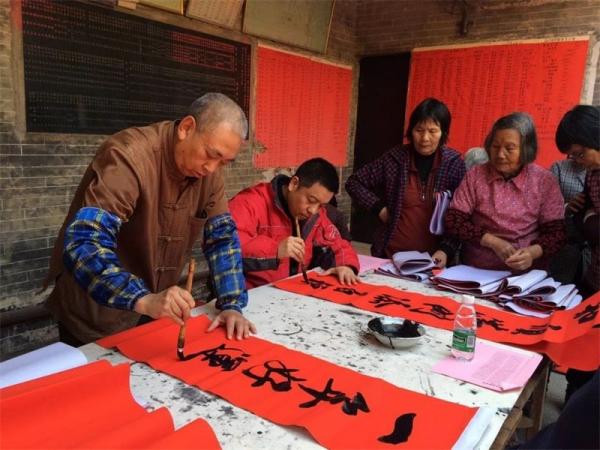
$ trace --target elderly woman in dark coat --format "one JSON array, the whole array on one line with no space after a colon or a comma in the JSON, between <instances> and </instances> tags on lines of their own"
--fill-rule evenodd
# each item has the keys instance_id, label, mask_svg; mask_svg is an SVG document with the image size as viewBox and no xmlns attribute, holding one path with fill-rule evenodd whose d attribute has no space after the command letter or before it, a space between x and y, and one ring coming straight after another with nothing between
<instances>
[{"instance_id":1,"label":"elderly woman in dark coat","mask_svg":"<svg viewBox=\"0 0 600 450\"><path fill-rule=\"evenodd\" d=\"M374 161L366 165L350 176L346 184L346 190L358 206L377 215L382 224L375 234L371 252L375 257L390 257L397 251L419 250L429 252L440 267L445 266L447 261L452 258L458 242L430 234L429 227L434 207L435 193L447 190L454 192L466 173L465 165L459 153L446 146L452 117L445 104L434 98L428 98L419 104L411 114L406 134L409 144L396 146Z\"/></svg>"},{"instance_id":2,"label":"elderly woman in dark coat","mask_svg":"<svg viewBox=\"0 0 600 450\"><path fill-rule=\"evenodd\" d=\"M533 267L546 268L550 257L560 249L566 240L563 201L557 181L551 173L533 163L537 153L537 137L532 119L526 113L513 113L497 120L485 141L485 148L490 158L489 163L471 168L457 190L445 218L446 233L463 241L462 260L465 264L485 269L511 269L515 271L523 271Z\"/></svg>"}]
</instances>

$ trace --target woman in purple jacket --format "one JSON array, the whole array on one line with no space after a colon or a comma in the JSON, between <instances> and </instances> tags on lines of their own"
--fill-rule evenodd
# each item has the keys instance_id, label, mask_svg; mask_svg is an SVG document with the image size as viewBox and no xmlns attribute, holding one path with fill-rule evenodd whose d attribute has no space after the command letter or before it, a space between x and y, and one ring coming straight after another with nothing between
<instances>
[{"instance_id":1,"label":"woman in purple jacket","mask_svg":"<svg viewBox=\"0 0 600 450\"><path fill-rule=\"evenodd\" d=\"M446 146L449 134L451 115L445 104L435 98L428 98L421 102L411 114L406 135L409 144L397 145L376 160L366 165L350 176L346 184L346 189L356 205L377 215L382 223L375 235L371 251L372 255L378 257L391 257L395 252L413 250L429 252L441 268L454 256L458 242L429 232L429 227L434 207L435 193L447 190L454 192L465 175L465 165L459 153Z\"/></svg>"}]
</instances>

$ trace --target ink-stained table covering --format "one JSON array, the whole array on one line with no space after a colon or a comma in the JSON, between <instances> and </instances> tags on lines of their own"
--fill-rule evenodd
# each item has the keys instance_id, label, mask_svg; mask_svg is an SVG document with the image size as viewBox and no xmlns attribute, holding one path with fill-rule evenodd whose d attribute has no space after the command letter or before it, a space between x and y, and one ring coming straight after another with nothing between
<instances>
[{"instance_id":1,"label":"ink-stained table covering","mask_svg":"<svg viewBox=\"0 0 600 450\"><path fill-rule=\"evenodd\" d=\"M600 291L575 308L556 312L546 318L537 318L525 316L496 308L480 305L476 308L478 323L478 336L498 342L525 346L529 349L546 353L554 362L563 366L583 370L596 370L600 365L600 295ZM340 284L335 276L324 276L311 272L308 284L300 276L274 282L275 287L297 293L312 296L337 303L387 315L406 318L435 327L451 330L454 322L454 315L459 306L453 299L404 290L380 284L362 283L351 286ZM574 352L578 348L586 348L585 352Z\"/></svg>"},{"instance_id":2,"label":"ink-stained table covering","mask_svg":"<svg viewBox=\"0 0 600 450\"><path fill-rule=\"evenodd\" d=\"M433 373L430 369L440 360L448 356L451 332L426 326L427 333L422 343L407 351L391 349L383 346L370 335L363 332L367 322L377 314L285 291L268 286L249 290L250 302L245 315L257 325L260 337L315 356L370 376L380 378L400 387L467 406L493 408L495 413L477 448L486 449L491 446L522 390L499 393ZM168 405L177 428L201 416L211 425L223 449L254 448L278 448L311 449L322 448L301 428L280 426L233 405L227 401L193 387L140 363L132 363L131 386L136 396L145 400L149 409ZM107 359L114 363L129 361L121 354L92 343L81 348L89 359ZM404 280L390 280L397 287L417 291L425 289L422 285ZM367 282L388 283L390 277L368 274L362 277ZM213 305L209 304L198 309L198 313L216 314Z\"/></svg>"}]
</instances>

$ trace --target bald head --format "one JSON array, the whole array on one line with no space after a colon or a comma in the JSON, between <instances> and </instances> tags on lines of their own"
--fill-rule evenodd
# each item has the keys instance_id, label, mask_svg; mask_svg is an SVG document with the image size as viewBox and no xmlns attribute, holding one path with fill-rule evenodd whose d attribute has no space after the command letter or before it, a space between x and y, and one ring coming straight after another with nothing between
<instances>
[{"instance_id":1,"label":"bald head","mask_svg":"<svg viewBox=\"0 0 600 450\"><path fill-rule=\"evenodd\" d=\"M248 132L248 122L245 114L238 104L223 94L219 93L207 93L194 101L190 106L186 115L193 116L196 122L198 133L211 132L223 123L229 126L232 131L239 135L242 140L246 139Z\"/></svg>"}]
</instances>

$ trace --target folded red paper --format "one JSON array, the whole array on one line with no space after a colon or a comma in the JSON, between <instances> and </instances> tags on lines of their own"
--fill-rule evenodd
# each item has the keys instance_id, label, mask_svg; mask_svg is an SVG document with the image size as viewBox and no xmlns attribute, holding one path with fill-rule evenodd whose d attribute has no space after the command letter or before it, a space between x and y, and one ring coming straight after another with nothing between
<instances>
[{"instance_id":1,"label":"folded red paper","mask_svg":"<svg viewBox=\"0 0 600 450\"><path fill-rule=\"evenodd\" d=\"M172 419L167 408L161 408L153 412L148 412L133 400L129 386L130 365L126 364L113 366L106 361L99 361L87 365L2 389L0 395L0 442L2 448L93 448L100 449L167 448L172 449L201 448L220 449L219 444L210 426L204 421L199 419L178 430L174 430Z\"/></svg>"}]
</instances>

